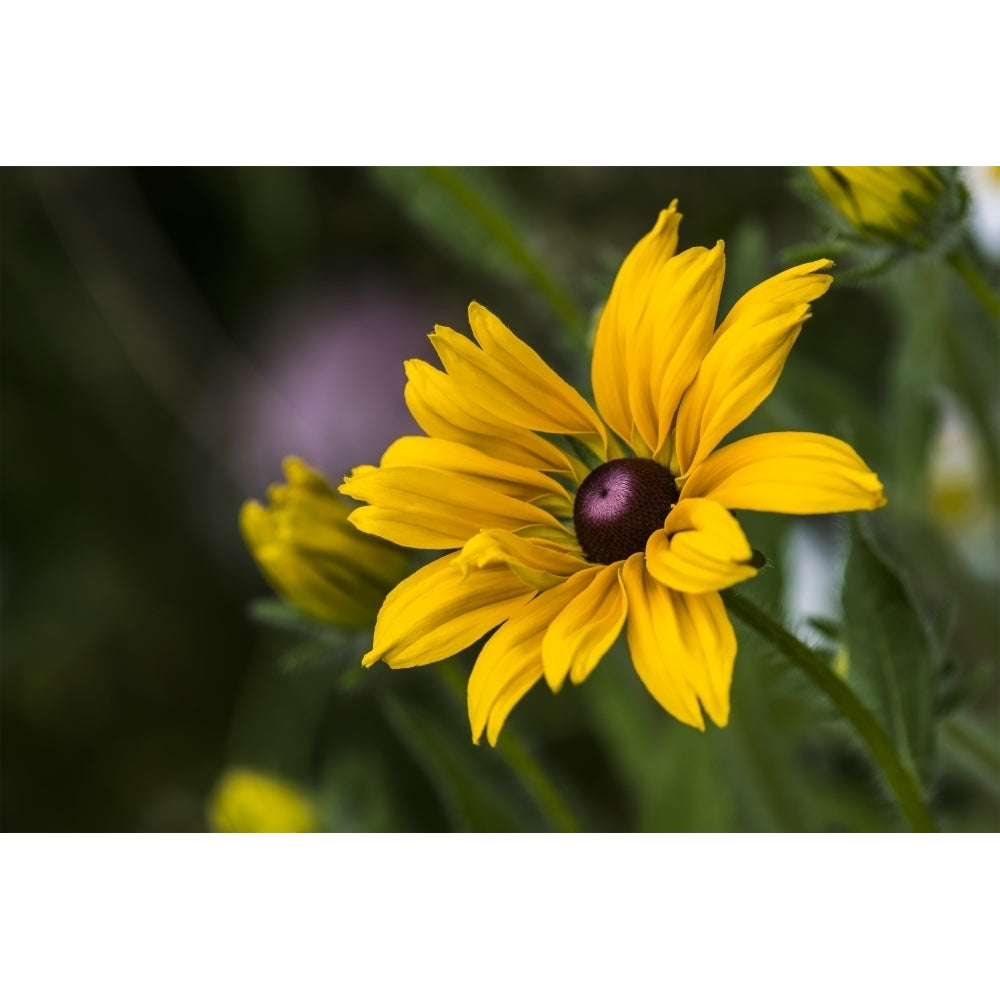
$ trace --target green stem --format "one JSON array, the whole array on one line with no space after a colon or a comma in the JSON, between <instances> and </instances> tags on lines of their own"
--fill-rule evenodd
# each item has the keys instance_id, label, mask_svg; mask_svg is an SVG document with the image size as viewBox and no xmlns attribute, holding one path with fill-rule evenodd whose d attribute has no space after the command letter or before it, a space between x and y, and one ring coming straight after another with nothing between
<instances>
[{"instance_id":1,"label":"green stem","mask_svg":"<svg viewBox=\"0 0 1000 1000\"><path fill-rule=\"evenodd\" d=\"M505 249L528 276L563 321L575 334L582 335L584 328L584 317L574 300L556 281L534 255L518 232L453 170L441 167L425 167L424 172L450 195L479 225L490 238Z\"/></svg>"},{"instance_id":2,"label":"green stem","mask_svg":"<svg viewBox=\"0 0 1000 1000\"><path fill-rule=\"evenodd\" d=\"M944 736L955 746L974 762L980 772L988 775L993 782L1000 784L1000 747L995 729L981 726L967 719L955 717L945 722L942 728Z\"/></svg>"},{"instance_id":3,"label":"green stem","mask_svg":"<svg viewBox=\"0 0 1000 1000\"><path fill-rule=\"evenodd\" d=\"M560 832L579 832L581 828L572 811L554 784L523 741L508 727L498 745L498 750L517 775L534 802L547 818L554 829Z\"/></svg>"},{"instance_id":4,"label":"green stem","mask_svg":"<svg viewBox=\"0 0 1000 1000\"><path fill-rule=\"evenodd\" d=\"M976 298L993 317L1000 320L1000 299L976 268L966 254L961 249L956 249L945 258Z\"/></svg>"},{"instance_id":5,"label":"green stem","mask_svg":"<svg viewBox=\"0 0 1000 1000\"><path fill-rule=\"evenodd\" d=\"M525 744L508 725L496 749L518 777L529 796L554 829L560 832L578 832L581 828L572 811L559 791ZM459 699L464 707L467 680L449 660L440 665L439 673L452 695Z\"/></svg>"},{"instance_id":6,"label":"green stem","mask_svg":"<svg viewBox=\"0 0 1000 1000\"><path fill-rule=\"evenodd\" d=\"M918 832L934 832L936 828L917 780L903 764L887 734L853 691L830 670L825 661L749 600L730 590L722 594L729 609L775 647L829 697L868 748L895 794L901 810L912 829Z\"/></svg>"}]
</instances>

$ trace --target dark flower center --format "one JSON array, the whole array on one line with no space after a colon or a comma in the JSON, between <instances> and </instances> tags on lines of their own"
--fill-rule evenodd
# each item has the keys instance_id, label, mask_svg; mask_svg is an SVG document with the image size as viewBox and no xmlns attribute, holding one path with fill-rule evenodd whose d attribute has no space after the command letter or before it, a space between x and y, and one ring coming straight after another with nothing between
<instances>
[{"instance_id":1,"label":"dark flower center","mask_svg":"<svg viewBox=\"0 0 1000 1000\"><path fill-rule=\"evenodd\" d=\"M594 469L581 484L574 503L574 521L577 537L588 560L598 563L609 564L644 550L649 536L655 531L662 528L667 515L679 496L674 479L668 469L650 459L630 458L610 461Z\"/></svg>"}]
</instances>

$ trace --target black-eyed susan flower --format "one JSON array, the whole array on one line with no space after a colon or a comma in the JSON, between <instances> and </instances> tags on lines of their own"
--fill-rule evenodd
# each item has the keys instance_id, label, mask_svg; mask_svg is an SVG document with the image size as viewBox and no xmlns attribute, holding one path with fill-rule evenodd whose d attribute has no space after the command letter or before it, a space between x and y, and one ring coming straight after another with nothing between
<instances>
[{"instance_id":1,"label":"black-eyed susan flower","mask_svg":"<svg viewBox=\"0 0 1000 1000\"><path fill-rule=\"evenodd\" d=\"M270 485L267 506L248 500L240 511L240 526L245 542L266 579L276 591L311 617L346 627L370 626L386 593L403 577L407 568L407 556L394 545L362 533L349 523L350 508L319 472L297 457L288 457L283 466L287 483Z\"/></svg>"},{"instance_id":2,"label":"black-eyed susan flower","mask_svg":"<svg viewBox=\"0 0 1000 1000\"><path fill-rule=\"evenodd\" d=\"M624 628L634 668L654 698L677 719L703 730L703 710L719 727L727 724L736 638L718 592L756 574L751 546L730 509L809 514L876 508L886 503L881 483L848 444L823 434L794 432L761 434L718 446L770 393L814 300L829 287L828 259L794 267L762 283L742 297L717 329L715 325L725 263L722 243L676 254L680 217L675 201L625 259L599 322L591 366L596 410L489 311L474 302L468 313L475 341L441 326L430 337L445 370L417 361L407 363L406 402L425 436L403 437L388 448L378 467L358 467L340 489L366 504L349 517L361 529L410 548L453 550L422 567L390 592L379 614L366 666L382 658L392 667L409 667L445 659L495 630L481 649L468 684L468 705L473 738L495 740L511 709L541 677L556 692L566 680L584 681Z\"/></svg>"},{"instance_id":3,"label":"black-eyed susan flower","mask_svg":"<svg viewBox=\"0 0 1000 1000\"><path fill-rule=\"evenodd\" d=\"M820 190L831 204L863 235L881 237L905 236L920 228L931 217L936 200L944 194L945 186L931 167L883 166L809 167L809 169Z\"/></svg>"},{"instance_id":4,"label":"black-eyed susan flower","mask_svg":"<svg viewBox=\"0 0 1000 1000\"><path fill-rule=\"evenodd\" d=\"M209 826L216 832L231 833L306 833L319 831L320 826L318 816L312 802L300 789L285 781L272 776L244 768L233 768L226 772L219 781L210 798L208 805Z\"/></svg>"}]
</instances>

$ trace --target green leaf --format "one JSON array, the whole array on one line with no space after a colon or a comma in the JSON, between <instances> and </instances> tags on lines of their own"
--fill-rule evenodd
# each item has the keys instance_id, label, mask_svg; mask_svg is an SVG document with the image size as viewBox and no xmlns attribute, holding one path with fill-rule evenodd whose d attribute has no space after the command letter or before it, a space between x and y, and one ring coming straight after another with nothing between
<instances>
[{"instance_id":1,"label":"green leaf","mask_svg":"<svg viewBox=\"0 0 1000 1000\"><path fill-rule=\"evenodd\" d=\"M727 609L775 647L788 662L797 667L832 703L867 747L893 791L902 812L913 831L930 832L938 828L926 805L924 792L920 787L912 767L904 763L892 741L873 713L822 657L804 644L761 609L733 589L722 592Z\"/></svg>"},{"instance_id":2,"label":"green leaf","mask_svg":"<svg viewBox=\"0 0 1000 1000\"><path fill-rule=\"evenodd\" d=\"M558 787L526 742L519 735L515 724L508 723L495 750L518 778L521 786L553 830L561 832L579 832L579 823ZM467 702L467 677L456 666L454 661L448 660L438 665L438 675L453 704L464 718Z\"/></svg>"},{"instance_id":3,"label":"green leaf","mask_svg":"<svg viewBox=\"0 0 1000 1000\"><path fill-rule=\"evenodd\" d=\"M943 756L972 776L995 797L1000 798L1000 732L995 721L988 723L968 714L947 721L942 728Z\"/></svg>"},{"instance_id":4,"label":"green leaf","mask_svg":"<svg viewBox=\"0 0 1000 1000\"><path fill-rule=\"evenodd\" d=\"M247 612L252 621L286 631L311 636L320 636L339 637L345 634L343 630L308 616L290 602L274 597L255 599L248 605Z\"/></svg>"},{"instance_id":5,"label":"green leaf","mask_svg":"<svg viewBox=\"0 0 1000 1000\"><path fill-rule=\"evenodd\" d=\"M288 672L294 672L305 669L312 669L328 666L338 661L340 649L338 645L332 644L324 639L312 639L294 646L283 654L278 661L282 670Z\"/></svg>"},{"instance_id":6,"label":"green leaf","mask_svg":"<svg viewBox=\"0 0 1000 1000\"><path fill-rule=\"evenodd\" d=\"M975 576L931 519L902 505L890 505L883 516L872 519L868 524L870 542L901 574L916 603L921 619L935 637L945 658L953 660L959 672L955 680L963 683L977 675L987 663L995 672L1000 665L1000 623L996 611L1000 604L1000 586L996 581Z\"/></svg>"},{"instance_id":7,"label":"green leaf","mask_svg":"<svg viewBox=\"0 0 1000 1000\"><path fill-rule=\"evenodd\" d=\"M722 732L711 727L705 734L678 722L658 706L638 680L621 639L582 688L582 700L635 811L634 828L641 832L730 832L739 829L737 807L732 787L727 778Z\"/></svg>"},{"instance_id":8,"label":"green leaf","mask_svg":"<svg viewBox=\"0 0 1000 1000\"><path fill-rule=\"evenodd\" d=\"M979 663L972 671L963 671L954 661L949 659L942 666L935 709L936 716L941 719L953 715L966 706L977 703L988 691L994 683L994 668L987 662Z\"/></svg>"},{"instance_id":9,"label":"green leaf","mask_svg":"<svg viewBox=\"0 0 1000 1000\"><path fill-rule=\"evenodd\" d=\"M885 285L897 318L899 341L891 363L890 378L891 422L889 438L893 446L884 458L895 465L892 481L911 495L918 495L925 487L930 441L936 422L934 392L939 390L943 361L944 333L949 312L945 280L947 276L936 260L919 259L897 270Z\"/></svg>"},{"instance_id":10,"label":"green leaf","mask_svg":"<svg viewBox=\"0 0 1000 1000\"><path fill-rule=\"evenodd\" d=\"M419 765L435 790L453 830L473 832L482 831L508 832L541 828L540 819L512 780L500 757L470 743L466 720L457 718L453 711L438 711L435 706L427 706L385 692L379 699L379 705L388 724Z\"/></svg>"},{"instance_id":11,"label":"green leaf","mask_svg":"<svg viewBox=\"0 0 1000 1000\"><path fill-rule=\"evenodd\" d=\"M531 245L527 226L517 219L517 212L488 170L435 167L373 167L373 175L382 188L397 200L401 208L443 249L465 263L471 262L504 279L526 279L538 290L567 328L580 336L584 334L585 319L575 301L545 266L542 255Z\"/></svg>"},{"instance_id":12,"label":"green leaf","mask_svg":"<svg viewBox=\"0 0 1000 1000\"><path fill-rule=\"evenodd\" d=\"M852 528L852 548L846 567L843 591L844 631L849 657L848 681L886 729L902 761L927 782L933 765L934 747L933 709L937 670L936 659L922 622L897 575L876 554L855 524Z\"/></svg>"},{"instance_id":13,"label":"green leaf","mask_svg":"<svg viewBox=\"0 0 1000 1000\"><path fill-rule=\"evenodd\" d=\"M394 792L392 771L379 753L371 751L365 753L359 752L358 743L329 756L323 763L317 796L325 827L334 832L390 832L401 826L398 812L399 798Z\"/></svg>"},{"instance_id":14,"label":"green leaf","mask_svg":"<svg viewBox=\"0 0 1000 1000\"><path fill-rule=\"evenodd\" d=\"M360 668L360 661L369 644L370 633L363 630L349 630L313 619L289 602L278 598L264 598L252 601L248 608L249 618L291 636L297 636L303 640L284 650L278 660L281 670L288 673L331 667L357 666L358 670L342 672L339 685L343 690L352 687L365 675Z\"/></svg>"},{"instance_id":15,"label":"green leaf","mask_svg":"<svg viewBox=\"0 0 1000 1000\"><path fill-rule=\"evenodd\" d=\"M799 748L777 697L773 665L767 662L767 653L746 629L739 628L738 652L731 695L732 707L728 726L721 734L730 786L734 791L742 816L741 829L768 832L789 832L815 829L818 820L813 800L814 788L805 782Z\"/></svg>"}]
</instances>

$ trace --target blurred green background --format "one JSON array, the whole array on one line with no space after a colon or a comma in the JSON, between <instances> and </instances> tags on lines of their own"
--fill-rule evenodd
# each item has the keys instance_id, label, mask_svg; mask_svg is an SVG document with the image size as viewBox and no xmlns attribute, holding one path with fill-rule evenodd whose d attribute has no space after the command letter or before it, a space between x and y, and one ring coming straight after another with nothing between
<instances>
[{"instance_id":1,"label":"blurred green background","mask_svg":"<svg viewBox=\"0 0 1000 1000\"><path fill-rule=\"evenodd\" d=\"M402 404L403 358L429 355L425 337L436 321L465 331L467 302L478 299L582 388L589 384L587 359L569 331L590 332L622 257L675 196L684 214L680 247L728 242L723 311L747 288L792 262L783 252L828 237L802 171L771 168L535 168L458 171L191 168L2 171L2 503L0 529L0 826L7 831L205 830L207 800L225 768L239 764L291 780L315 800L324 828L342 830L552 829L631 830L896 830L902 825L890 796L844 725L798 674L741 628L730 727L699 735L666 716L642 689L620 644L583 687L554 696L541 684L514 713L496 751L470 744L463 689L466 662L399 672L357 665L367 637L346 649L294 619L278 630L248 616L248 604L269 594L236 529L239 504L280 478L281 457L297 453L336 481L413 427ZM816 429L847 438L884 480L891 503L864 530L894 574L882 589L901 588L907 648L929 699L927 778L934 810L944 829L988 830L1000 827L997 665L1000 563L997 538L998 342L996 324L934 255L906 261L881 278L839 282L815 306L777 392L752 420L751 429ZM851 520L750 515L739 519L773 564L743 590L834 655L841 640L839 591ZM854 560L845 575L858 596L883 566ZM978 261L993 281L997 262L979 247Z\"/></svg>"}]
</instances>

